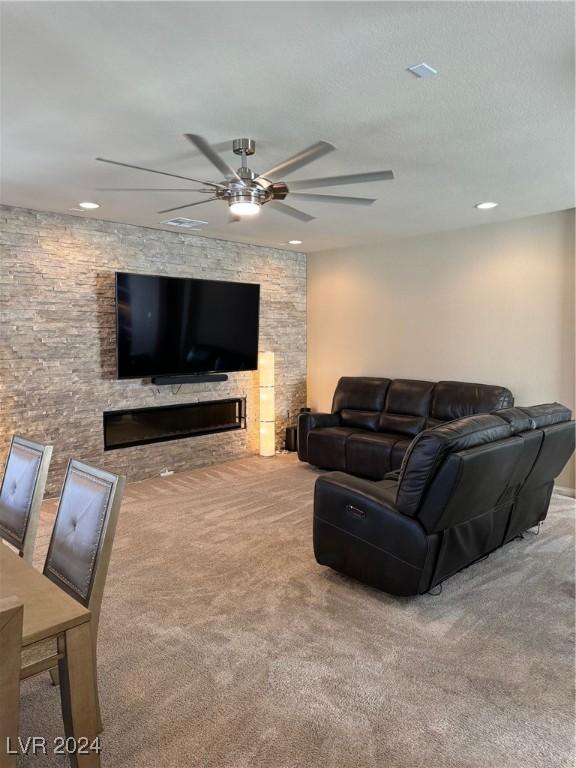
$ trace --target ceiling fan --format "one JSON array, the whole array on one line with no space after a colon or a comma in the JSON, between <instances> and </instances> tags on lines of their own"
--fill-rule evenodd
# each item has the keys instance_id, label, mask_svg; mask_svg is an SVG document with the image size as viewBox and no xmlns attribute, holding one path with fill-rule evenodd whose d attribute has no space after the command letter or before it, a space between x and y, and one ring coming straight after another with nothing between
<instances>
[{"instance_id":1,"label":"ceiling fan","mask_svg":"<svg viewBox=\"0 0 576 768\"><path fill-rule=\"evenodd\" d=\"M288 195L290 200L347 204L367 206L374 203L375 199L370 198L317 194L298 191L317 188L393 179L395 174L390 170L308 179L291 182L289 186L280 179L336 149L333 145L324 141L320 141L270 168L259 176L247 166L247 158L255 153L255 141L248 138L232 140L232 151L241 157L241 165L236 171L220 156L216 148L200 135L185 134L186 138L217 168L225 178L219 182L203 180L98 157L98 161L158 174L201 184L200 189L164 188L110 189L106 191L167 191L194 192L211 195L206 198L157 212L163 214L216 200L226 201L233 217L252 216L259 213L265 203L279 212L305 222L312 221L314 217L283 202Z\"/></svg>"}]
</instances>

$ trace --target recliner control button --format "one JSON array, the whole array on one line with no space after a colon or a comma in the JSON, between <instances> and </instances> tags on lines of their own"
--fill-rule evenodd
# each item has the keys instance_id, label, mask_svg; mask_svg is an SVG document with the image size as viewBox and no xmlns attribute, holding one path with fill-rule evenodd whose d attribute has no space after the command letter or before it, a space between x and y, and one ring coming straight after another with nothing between
<instances>
[{"instance_id":1,"label":"recliner control button","mask_svg":"<svg viewBox=\"0 0 576 768\"><path fill-rule=\"evenodd\" d=\"M357 517L364 519L368 516L367 515L366 512L352 505L347 505L346 507L346 511Z\"/></svg>"}]
</instances>

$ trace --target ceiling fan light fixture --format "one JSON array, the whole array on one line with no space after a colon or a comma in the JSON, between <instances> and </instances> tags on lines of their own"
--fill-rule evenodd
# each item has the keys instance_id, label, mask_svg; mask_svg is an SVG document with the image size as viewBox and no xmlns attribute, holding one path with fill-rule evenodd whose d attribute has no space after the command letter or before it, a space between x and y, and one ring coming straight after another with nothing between
<instances>
[{"instance_id":1,"label":"ceiling fan light fixture","mask_svg":"<svg viewBox=\"0 0 576 768\"><path fill-rule=\"evenodd\" d=\"M261 205L258 203L246 201L239 201L237 202L232 202L230 205L230 210L232 214L239 216L252 216L257 215L260 211Z\"/></svg>"}]
</instances>

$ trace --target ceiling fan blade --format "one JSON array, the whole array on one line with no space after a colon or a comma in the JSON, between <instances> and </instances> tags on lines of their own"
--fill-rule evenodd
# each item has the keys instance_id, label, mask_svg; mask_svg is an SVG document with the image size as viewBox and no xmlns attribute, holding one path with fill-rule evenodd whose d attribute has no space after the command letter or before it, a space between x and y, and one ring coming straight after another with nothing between
<instances>
[{"instance_id":1,"label":"ceiling fan blade","mask_svg":"<svg viewBox=\"0 0 576 768\"><path fill-rule=\"evenodd\" d=\"M295 181L290 183L291 190L298 190L326 186L349 185L347 184L366 183L376 181L390 180L394 179L394 173L390 170L385 171L380 171L356 174L301 180Z\"/></svg>"},{"instance_id":2,"label":"ceiling fan blade","mask_svg":"<svg viewBox=\"0 0 576 768\"><path fill-rule=\"evenodd\" d=\"M197 201L187 204L162 210L157 212L158 214L162 214L183 209L212 201L219 199L216 197L211 197L213 198L208 198L204 200Z\"/></svg>"},{"instance_id":3,"label":"ceiling fan blade","mask_svg":"<svg viewBox=\"0 0 576 768\"><path fill-rule=\"evenodd\" d=\"M185 192L206 193L213 194L214 190L182 188L97 188L96 191L115 192Z\"/></svg>"},{"instance_id":4,"label":"ceiling fan blade","mask_svg":"<svg viewBox=\"0 0 576 768\"><path fill-rule=\"evenodd\" d=\"M368 198L355 197L332 195L323 195L321 194L290 192L290 198L296 198L302 200L306 200L314 202L337 203L364 206L370 206L377 200Z\"/></svg>"},{"instance_id":5,"label":"ceiling fan blade","mask_svg":"<svg viewBox=\"0 0 576 768\"><path fill-rule=\"evenodd\" d=\"M97 157L96 160L98 161L138 170L144 171L186 180L201 184L207 186L225 189L227 187L223 184L217 183L209 181L197 179L172 173L147 168L114 160Z\"/></svg>"},{"instance_id":6,"label":"ceiling fan blade","mask_svg":"<svg viewBox=\"0 0 576 768\"><path fill-rule=\"evenodd\" d=\"M267 203L268 206L279 212L297 219L304 222L308 222L313 220L316 218L282 202L272 200Z\"/></svg>"},{"instance_id":7,"label":"ceiling fan blade","mask_svg":"<svg viewBox=\"0 0 576 768\"><path fill-rule=\"evenodd\" d=\"M308 164L318 159L324 155L336 149L332 144L324 141L320 141L274 166L259 176L268 180L272 180L281 176L283 177Z\"/></svg>"},{"instance_id":8,"label":"ceiling fan blade","mask_svg":"<svg viewBox=\"0 0 576 768\"><path fill-rule=\"evenodd\" d=\"M154 163L158 162L159 164L171 163L169 164L176 163L180 164L189 161L191 157L200 156L201 153L192 149L187 149L183 152L173 153L169 155L165 154L154 159ZM216 151L220 152L231 151L233 140L231 139L225 142L213 143L212 146Z\"/></svg>"},{"instance_id":9,"label":"ceiling fan blade","mask_svg":"<svg viewBox=\"0 0 576 768\"><path fill-rule=\"evenodd\" d=\"M185 134L186 138L195 145L198 150L228 179L232 179L243 182L236 171L221 157L213 146L205 139L201 136L193 134Z\"/></svg>"}]
</instances>

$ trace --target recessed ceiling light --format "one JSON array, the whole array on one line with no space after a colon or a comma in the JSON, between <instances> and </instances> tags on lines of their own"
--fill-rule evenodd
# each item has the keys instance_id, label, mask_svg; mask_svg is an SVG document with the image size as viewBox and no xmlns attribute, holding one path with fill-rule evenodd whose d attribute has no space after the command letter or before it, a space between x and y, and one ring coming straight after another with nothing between
<instances>
[{"instance_id":1,"label":"recessed ceiling light","mask_svg":"<svg viewBox=\"0 0 576 768\"><path fill-rule=\"evenodd\" d=\"M482 210L486 210L494 208L500 205L496 202L492 202L488 201L487 202L483 202L475 204L475 208Z\"/></svg>"},{"instance_id":2,"label":"recessed ceiling light","mask_svg":"<svg viewBox=\"0 0 576 768\"><path fill-rule=\"evenodd\" d=\"M288 241L288 244L293 245L299 245L303 243L303 241L302 240L294 239Z\"/></svg>"},{"instance_id":3,"label":"recessed ceiling light","mask_svg":"<svg viewBox=\"0 0 576 768\"><path fill-rule=\"evenodd\" d=\"M418 78L428 78L436 76L438 74L438 70L423 62L422 63L408 67L408 70Z\"/></svg>"},{"instance_id":4,"label":"recessed ceiling light","mask_svg":"<svg viewBox=\"0 0 576 768\"><path fill-rule=\"evenodd\" d=\"M80 202L79 205L80 208L88 210L96 209L100 207L100 205L96 203L87 201L85 202Z\"/></svg>"}]
</instances>

